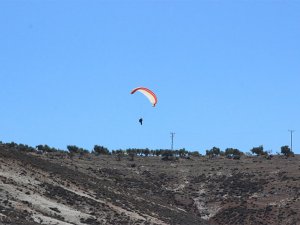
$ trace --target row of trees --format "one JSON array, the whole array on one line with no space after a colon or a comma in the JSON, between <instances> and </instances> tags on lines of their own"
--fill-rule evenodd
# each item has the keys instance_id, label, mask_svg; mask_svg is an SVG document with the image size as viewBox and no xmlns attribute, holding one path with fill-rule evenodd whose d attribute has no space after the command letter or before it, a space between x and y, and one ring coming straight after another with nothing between
<instances>
[{"instance_id":1,"label":"row of trees","mask_svg":"<svg viewBox=\"0 0 300 225\"><path fill-rule=\"evenodd\" d=\"M151 150L147 148L143 149L137 148L131 148L124 150L115 150L109 151L109 149L103 146L95 145L92 151L72 145L67 145L68 154L75 155L77 154L82 155L88 154L101 155L128 155L132 157L137 156L145 156L143 157L152 156L158 156L171 155L177 157L186 157L193 156L197 157L202 155L197 151L187 151L185 148L177 150L166 150L168 149ZM14 142L8 143L2 143L0 140L0 144L4 145L10 148L13 148L20 151L29 152L37 152L41 153L52 152L60 152L65 153L67 151L47 146L49 145L37 145L35 148L27 145L22 144L18 144ZM211 149L206 151L206 156L212 157L221 156L231 156L229 155L237 156L241 156L245 154L241 151L237 149L233 148L228 148L223 151L218 147L214 147ZM250 151L252 155L263 156L271 156L271 151L265 151L263 145L257 147L253 147ZM281 153L277 153L284 155L288 157L294 156L294 154L289 147L286 145L281 147Z\"/></svg>"},{"instance_id":2,"label":"row of trees","mask_svg":"<svg viewBox=\"0 0 300 225\"><path fill-rule=\"evenodd\" d=\"M169 155L173 155L177 157L196 156L200 156L200 153L197 151L190 152L183 148L184 149L175 150L161 149L155 150L151 150L147 148L146 149L132 148L128 148L130 149L122 150L113 150L112 152L113 156L115 154L121 154L141 156L146 156L144 157L151 156L162 156L167 154Z\"/></svg>"},{"instance_id":3,"label":"row of trees","mask_svg":"<svg viewBox=\"0 0 300 225\"><path fill-rule=\"evenodd\" d=\"M228 148L224 151L221 151L219 148L215 147L211 148L213 149L207 150L206 151L206 155L211 157L216 156L227 156L231 155L236 156L241 156L245 154L241 151L237 149L233 148ZM271 151L265 151L263 145L257 147L253 147L250 151L252 155L263 156L272 156ZM281 153L277 153L289 157L294 156L294 154L289 147L289 146L286 145L281 147Z\"/></svg>"},{"instance_id":4,"label":"row of trees","mask_svg":"<svg viewBox=\"0 0 300 225\"><path fill-rule=\"evenodd\" d=\"M230 156L236 158L240 158L243 154L244 156L244 153L237 149L233 148L228 148L224 150L226 151L221 151L220 148L216 147L211 148L213 149L207 150L206 151L206 155L210 157L211 158L218 156L226 156L226 157Z\"/></svg>"},{"instance_id":5,"label":"row of trees","mask_svg":"<svg viewBox=\"0 0 300 225\"><path fill-rule=\"evenodd\" d=\"M272 151L264 151L264 149L262 145L261 146L252 148L251 151L251 153L259 156L268 156L272 155L271 152ZM294 152L291 150L289 146L286 145L281 147L281 154L287 156L287 157L291 157L294 156Z\"/></svg>"}]
</instances>

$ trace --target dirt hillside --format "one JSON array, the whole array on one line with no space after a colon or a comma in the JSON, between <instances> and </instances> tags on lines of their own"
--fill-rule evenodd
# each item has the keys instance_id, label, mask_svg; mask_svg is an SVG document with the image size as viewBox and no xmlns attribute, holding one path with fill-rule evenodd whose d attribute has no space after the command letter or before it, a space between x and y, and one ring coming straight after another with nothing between
<instances>
[{"instance_id":1,"label":"dirt hillside","mask_svg":"<svg viewBox=\"0 0 300 225\"><path fill-rule=\"evenodd\" d=\"M71 158L65 154L55 153L48 154L26 153L15 150L4 145L0 145L0 224L25 225L48 224L68 225L133 224L159 224L163 225L172 224L190 225L221 224L262 224L295 225L300 224L300 155L287 159L281 156L276 156L269 160L257 157L243 157L239 160L221 158L209 159L202 157L172 161L163 161L158 157L137 157L132 162L126 156L119 161L113 156L97 156L89 154L82 157L76 156Z\"/></svg>"}]
</instances>

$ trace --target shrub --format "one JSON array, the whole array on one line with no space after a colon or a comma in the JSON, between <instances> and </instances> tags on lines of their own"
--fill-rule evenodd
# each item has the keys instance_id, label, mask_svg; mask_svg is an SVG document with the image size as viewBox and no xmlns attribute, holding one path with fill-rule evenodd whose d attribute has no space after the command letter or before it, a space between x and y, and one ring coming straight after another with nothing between
<instances>
[{"instance_id":1,"label":"shrub","mask_svg":"<svg viewBox=\"0 0 300 225\"><path fill-rule=\"evenodd\" d=\"M263 155L267 156L268 154L268 152L266 151L264 151L263 145L258 146L260 147L253 147L251 150L252 154L256 154L258 156L263 156Z\"/></svg>"},{"instance_id":2,"label":"shrub","mask_svg":"<svg viewBox=\"0 0 300 225\"><path fill-rule=\"evenodd\" d=\"M206 150L206 155L210 157L211 158L217 156L219 156L221 152L220 149L221 148L214 147L210 150Z\"/></svg>"},{"instance_id":3,"label":"shrub","mask_svg":"<svg viewBox=\"0 0 300 225\"><path fill-rule=\"evenodd\" d=\"M93 154L94 153L98 155L102 155L100 154L105 155L106 155L110 154L109 150L105 147L97 145L95 145L93 150Z\"/></svg>"},{"instance_id":4,"label":"shrub","mask_svg":"<svg viewBox=\"0 0 300 225\"><path fill-rule=\"evenodd\" d=\"M290 147L286 145L287 146L282 146L281 149L281 154L286 155L284 156L289 157L294 156L294 152L290 150L292 149L288 148Z\"/></svg>"}]
</instances>

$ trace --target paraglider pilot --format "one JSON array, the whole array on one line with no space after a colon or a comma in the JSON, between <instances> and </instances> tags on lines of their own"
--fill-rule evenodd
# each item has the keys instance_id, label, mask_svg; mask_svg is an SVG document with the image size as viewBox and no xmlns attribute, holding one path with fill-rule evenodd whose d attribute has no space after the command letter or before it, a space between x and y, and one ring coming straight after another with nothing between
<instances>
[{"instance_id":1,"label":"paraglider pilot","mask_svg":"<svg viewBox=\"0 0 300 225\"><path fill-rule=\"evenodd\" d=\"M140 118L139 121L139 122L142 126L143 120L143 118Z\"/></svg>"}]
</instances>

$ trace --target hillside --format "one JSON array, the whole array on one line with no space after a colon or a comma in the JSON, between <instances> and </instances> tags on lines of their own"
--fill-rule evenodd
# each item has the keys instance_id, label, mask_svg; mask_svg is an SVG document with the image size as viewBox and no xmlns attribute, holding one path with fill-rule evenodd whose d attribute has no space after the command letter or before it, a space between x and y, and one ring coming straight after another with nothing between
<instances>
[{"instance_id":1,"label":"hillside","mask_svg":"<svg viewBox=\"0 0 300 225\"><path fill-rule=\"evenodd\" d=\"M275 156L272 160L256 157L243 157L239 160L226 159L222 158L210 159L203 157L187 159L180 159L176 161L163 161L158 157L137 157L132 161L125 157L118 161L114 156L95 156L91 154L81 157L76 156L71 159L66 155L58 153L41 154L21 152L0 144L0 224L26 225L47 224L71 225L128 224L180 224L184 225L229 224L289 224L293 225L300 224L300 155L287 159L281 156Z\"/></svg>"}]
</instances>

